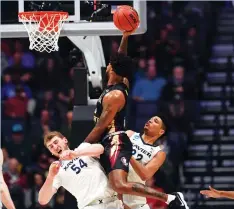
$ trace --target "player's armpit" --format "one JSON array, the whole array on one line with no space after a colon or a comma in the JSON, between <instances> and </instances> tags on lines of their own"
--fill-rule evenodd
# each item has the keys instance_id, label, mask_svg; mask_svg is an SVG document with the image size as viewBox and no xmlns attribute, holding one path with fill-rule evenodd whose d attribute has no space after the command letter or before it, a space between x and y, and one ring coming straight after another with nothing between
<instances>
[{"instance_id":1,"label":"player's armpit","mask_svg":"<svg viewBox=\"0 0 234 209\"><path fill-rule=\"evenodd\" d=\"M103 110L101 115L97 123L93 129L84 141L90 143L96 143L101 140L100 139L101 136L111 123L113 120L117 112L118 112L124 107L125 103L125 98L122 92L118 90L114 90L107 94L103 99Z\"/></svg>"},{"instance_id":2,"label":"player's armpit","mask_svg":"<svg viewBox=\"0 0 234 209\"><path fill-rule=\"evenodd\" d=\"M133 168L140 178L144 181L145 181L151 178L158 170L162 165L164 162L166 158L166 153L162 151L161 151L157 153L157 154L148 164L144 165L143 165L136 160L132 157L130 161L131 164Z\"/></svg>"}]
</instances>

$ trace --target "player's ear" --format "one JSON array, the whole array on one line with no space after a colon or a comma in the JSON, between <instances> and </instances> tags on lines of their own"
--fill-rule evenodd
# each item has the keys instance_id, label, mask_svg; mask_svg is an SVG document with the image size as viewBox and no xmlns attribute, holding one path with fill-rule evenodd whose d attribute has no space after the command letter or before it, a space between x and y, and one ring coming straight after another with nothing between
<instances>
[{"instance_id":1,"label":"player's ear","mask_svg":"<svg viewBox=\"0 0 234 209\"><path fill-rule=\"evenodd\" d=\"M66 144L68 144L68 141L66 137L63 138L63 139Z\"/></svg>"},{"instance_id":2,"label":"player's ear","mask_svg":"<svg viewBox=\"0 0 234 209\"><path fill-rule=\"evenodd\" d=\"M161 136L166 132L162 129L161 128L159 132L160 136Z\"/></svg>"}]
</instances>

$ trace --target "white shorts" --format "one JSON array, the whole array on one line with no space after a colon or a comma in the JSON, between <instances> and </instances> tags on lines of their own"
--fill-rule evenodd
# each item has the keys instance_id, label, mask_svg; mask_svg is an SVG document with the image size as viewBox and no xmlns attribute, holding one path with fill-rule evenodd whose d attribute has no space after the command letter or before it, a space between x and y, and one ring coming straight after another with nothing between
<instances>
[{"instance_id":1,"label":"white shorts","mask_svg":"<svg viewBox=\"0 0 234 209\"><path fill-rule=\"evenodd\" d=\"M150 209L149 205L147 204L143 204L145 205L136 205L131 207L127 205L129 207L132 209Z\"/></svg>"},{"instance_id":2,"label":"white shorts","mask_svg":"<svg viewBox=\"0 0 234 209\"><path fill-rule=\"evenodd\" d=\"M116 200L113 202L105 203L101 204L88 206L84 207L84 209L124 209L123 204L121 200Z\"/></svg>"}]
</instances>

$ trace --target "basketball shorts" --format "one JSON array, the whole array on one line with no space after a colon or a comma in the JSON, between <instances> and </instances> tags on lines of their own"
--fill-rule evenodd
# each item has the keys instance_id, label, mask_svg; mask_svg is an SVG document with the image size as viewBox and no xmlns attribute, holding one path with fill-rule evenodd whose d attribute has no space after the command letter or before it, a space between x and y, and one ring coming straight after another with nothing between
<instances>
[{"instance_id":1,"label":"basketball shorts","mask_svg":"<svg viewBox=\"0 0 234 209\"><path fill-rule=\"evenodd\" d=\"M111 171L119 169L123 170L127 172L129 171L129 167L130 159L132 155L132 144L126 133L123 131L119 132L116 132L108 135L104 137L103 141L102 139L102 144L104 148L104 152L100 157L100 161L105 170L107 174L108 175Z\"/></svg>"},{"instance_id":2,"label":"basketball shorts","mask_svg":"<svg viewBox=\"0 0 234 209\"><path fill-rule=\"evenodd\" d=\"M115 200L115 201L107 203L106 203L95 205L87 206L83 208L85 209L124 209L123 204L121 200Z\"/></svg>"}]
</instances>

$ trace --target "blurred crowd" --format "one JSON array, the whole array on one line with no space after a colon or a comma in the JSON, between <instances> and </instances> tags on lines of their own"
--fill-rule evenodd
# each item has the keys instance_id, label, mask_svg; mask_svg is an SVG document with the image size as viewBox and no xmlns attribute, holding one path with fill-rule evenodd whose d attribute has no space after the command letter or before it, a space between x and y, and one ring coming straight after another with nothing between
<instances>
[{"instance_id":1,"label":"blurred crowd","mask_svg":"<svg viewBox=\"0 0 234 209\"><path fill-rule=\"evenodd\" d=\"M202 69L205 50L204 43L209 29L204 21L206 16L202 9L193 10L188 7L187 3L181 2L173 4L169 2L162 2L155 4L149 3L148 12L148 29L147 34L130 37L128 50L130 55L135 58L137 69L132 82L131 94L129 99L128 124L129 128L140 132L144 124L152 115L159 114L165 118L168 130L167 139L161 141L168 149L168 160L154 179L146 183L155 188L162 191L171 192L178 188L179 182L179 169L185 155L188 138L191 134L192 126L199 114L199 106L197 102L202 82ZM29 51L28 46L28 39L1 39L1 56L2 84L1 88L2 130L1 134L4 159L3 171L6 182L10 189L11 194L17 208L24 209L63 209L64 197L64 191L62 188L48 206L40 206L37 200L38 192L44 182L50 163L55 160L44 147L42 138L48 131L59 130L69 139L72 122L72 112L74 97L73 79L74 69L68 58L69 50L74 46L65 38L60 38L60 52L51 55ZM118 49L120 37L102 37L103 45L107 61L110 54ZM152 209L166 208L166 205L154 200L149 200ZM77 67L84 64L82 59L77 63Z\"/></svg>"}]
</instances>

